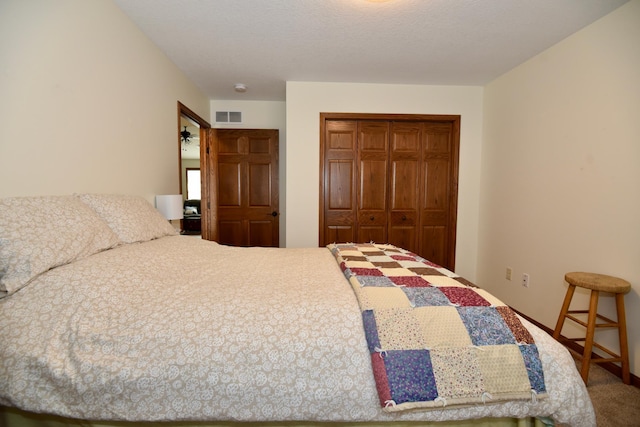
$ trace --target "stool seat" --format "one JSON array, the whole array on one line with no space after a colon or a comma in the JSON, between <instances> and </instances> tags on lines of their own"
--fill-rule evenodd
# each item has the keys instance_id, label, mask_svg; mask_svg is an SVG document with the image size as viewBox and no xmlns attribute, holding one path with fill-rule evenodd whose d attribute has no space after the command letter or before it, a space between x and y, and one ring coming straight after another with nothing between
<instances>
[{"instance_id":1,"label":"stool seat","mask_svg":"<svg viewBox=\"0 0 640 427\"><path fill-rule=\"evenodd\" d=\"M607 275L583 272L571 272L566 274L565 275L565 279L568 283L576 286L593 290L605 292L627 294L632 287L628 281L615 277Z\"/></svg>"},{"instance_id":2,"label":"stool seat","mask_svg":"<svg viewBox=\"0 0 640 427\"><path fill-rule=\"evenodd\" d=\"M565 319L568 319L586 328L585 337L571 338L562 338L572 342L584 341L584 348L580 373L585 385L588 381L590 362L597 363L609 362L621 364L621 374L624 384L630 384L630 371L624 301L624 295L630 291L631 286L628 281L615 277L601 274L582 272L571 272L565 274L565 280L569 284L558 320L552 337L560 342L561 334ZM616 353L594 341L595 332L599 328L618 328L618 333L620 352ZM610 293L614 294L616 304L617 320L613 320L597 313L600 292ZM577 286L591 290L590 301L588 310L570 310L571 301ZM610 357L593 357L592 352L594 347L606 353ZM588 315L586 322L578 316Z\"/></svg>"}]
</instances>

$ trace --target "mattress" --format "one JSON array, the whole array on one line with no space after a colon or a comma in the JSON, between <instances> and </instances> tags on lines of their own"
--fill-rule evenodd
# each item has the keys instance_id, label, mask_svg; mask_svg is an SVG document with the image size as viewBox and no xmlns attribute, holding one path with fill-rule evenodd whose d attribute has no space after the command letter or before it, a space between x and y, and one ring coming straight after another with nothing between
<instances>
[{"instance_id":1,"label":"mattress","mask_svg":"<svg viewBox=\"0 0 640 427\"><path fill-rule=\"evenodd\" d=\"M0 405L9 408L10 418L26 414L48 414L72 419L99 422L155 422L348 423L431 422L539 417L572 426L595 426L595 417L586 389L567 350L541 330L522 319L537 344L545 375L548 398L387 413L379 403L359 306L350 285L328 248L249 248L231 247L166 231L129 242L120 242L42 271L0 300ZM4 237L5 250L13 237Z\"/></svg>"}]
</instances>

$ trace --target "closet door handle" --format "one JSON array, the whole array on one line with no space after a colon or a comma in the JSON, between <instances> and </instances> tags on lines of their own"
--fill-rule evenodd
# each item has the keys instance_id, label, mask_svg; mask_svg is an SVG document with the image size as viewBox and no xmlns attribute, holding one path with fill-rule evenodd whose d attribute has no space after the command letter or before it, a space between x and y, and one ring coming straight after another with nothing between
<instances>
[{"instance_id":1,"label":"closet door handle","mask_svg":"<svg viewBox=\"0 0 640 427\"><path fill-rule=\"evenodd\" d=\"M274 217L276 217L278 215L277 211L273 211L270 215Z\"/></svg>"}]
</instances>

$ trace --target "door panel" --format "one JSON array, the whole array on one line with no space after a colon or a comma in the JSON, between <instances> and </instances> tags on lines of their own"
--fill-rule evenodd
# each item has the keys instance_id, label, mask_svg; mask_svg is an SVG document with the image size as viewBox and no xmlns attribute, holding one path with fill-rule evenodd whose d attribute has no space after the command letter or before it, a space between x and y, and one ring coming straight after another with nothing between
<instances>
[{"instance_id":1,"label":"door panel","mask_svg":"<svg viewBox=\"0 0 640 427\"><path fill-rule=\"evenodd\" d=\"M393 122L391 126L391 142L390 159L391 163L390 178L391 185L389 237L389 243L405 248L418 254L419 249L417 237L419 231L416 219L419 215L419 186L421 151L421 136L422 128L420 123L413 123Z\"/></svg>"},{"instance_id":2,"label":"door panel","mask_svg":"<svg viewBox=\"0 0 640 427\"><path fill-rule=\"evenodd\" d=\"M423 226L421 236L422 242L420 255L425 258L439 265L446 266L447 264L447 254L446 231L446 227L442 226Z\"/></svg>"},{"instance_id":3,"label":"door panel","mask_svg":"<svg viewBox=\"0 0 640 427\"><path fill-rule=\"evenodd\" d=\"M387 214L388 192L388 171L389 123L385 121L360 121L357 126L358 130L357 153L359 168L357 172L359 177L358 188L358 210L356 226L356 242L362 243L371 242L383 243L388 241L388 221Z\"/></svg>"},{"instance_id":4,"label":"door panel","mask_svg":"<svg viewBox=\"0 0 640 427\"><path fill-rule=\"evenodd\" d=\"M218 201L219 207L229 208L230 207L240 207L242 194L241 187L241 164L238 162L234 163L220 162L218 164L219 175L225 179L219 182L218 197Z\"/></svg>"},{"instance_id":5,"label":"door panel","mask_svg":"<svg viewBox=\"0 0 640 427\"><path fill-rule=\"evenodd\" d=\"M218 153L218 205L219 243L236 246L279 246L279 206L278 183L278 130L232 129L217 129Z\"/></svg>"},{"instance_id":6,"label":"door panel","mask_svg":"<svg viewBox=\"0 0 640 427\"><path fill-rule=\"evenodd\" d=\"M243 238L243 225L241 220L219 220L219 243L226 242L242 242Z\"/></svg>"},{"instance_id":7,"label":"door panel","mask_svg":"<svg viewBox=\"0 0 640 427\"><path fill-rule=\"evenodd\" d=\"M337 210L345 210L352 211L354 207L353 202L354 197L353 190L354 184L352 180L355 175L354 160L329 160L328 164L329 174L329 178L327 187L328 199L328 206L330 211Z\"/></svg>"},{"instance_id":8,"label":"door panel","mask_svg":"<svg viewBox=\"0 0 640 427\"><path fill-rule=\"evenodd\" d=\"M355 238L356 218L356 161L357 123L350 121L336 121L326 123L324 135L325 146L321 155L323 160L321 164L322 184L323 190L320 195L322 200L320 213L322 226L320 230L320 241L335 242L348 241L353 242Z\"/></svg>"},{"instance_id":9,"label":"door panel","mask_svg":"<svg viewBox=\"0 0 640 427\"><path fill-rule=\"evenodd\" d=\"M248 246L270 246L271 241L273 233L273 226L272 221L262 220L254 220L249 222L249 228L248 232L249 236Z\"/></svg>"},{"instance_id":10,"label":"door panel","mask_svg":"<svg viewBox=\"0 0 640 427\"><path fill-rule=\"evenodd\" d=\"M271 185L270 181L271 173L271 164L248 164L249 174L249 181L248 185L249 189L249 199L248 204L252 207L271 207Z\"/></svg>"},{"instance_id":11,"label":"door panel","mask_svg":"<svg viewBox=\"0 0 640 427\"><path fill-rule=\"evenodd\" d=\"M425 124L423 136L423 160L421 204L420 208L421 230L421 246L422 256L438 264L448 267L451 261L447 258L450 251L450 245L455 244L447 239L447 230L454 225L450 223L452 207L450 203L451 193L451 174L452 152L451 148L452 128L450 124L444 123L431 123Z\"/></svg>"}]
</instances>

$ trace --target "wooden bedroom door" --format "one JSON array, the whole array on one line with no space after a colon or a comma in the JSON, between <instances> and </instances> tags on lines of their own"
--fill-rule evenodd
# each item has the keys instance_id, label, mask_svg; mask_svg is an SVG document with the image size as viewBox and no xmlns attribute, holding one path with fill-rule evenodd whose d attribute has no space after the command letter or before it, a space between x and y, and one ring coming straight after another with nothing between
<instances>
[{"instance_id":1,"label":"wooden bedroom door","mask_svg":"<svg viewBox=\"0 0 640 427\"><path fill-rule=\"evenodd\" d=\"M218 204L217 209L218 243L236 246L252 246L279 247L279 203L278 180L278 130L244 129L215 129L215 143L217 155L217 196Z\"/></svg>"},{"instance_id":2,"label":"wooden bedroom door","mask_svg":"<svg viewBox=\"0 0 640 427\"><path fill-rule=\"evenodd\" d=\"M335 242L364 242L390 243L407 249L452 270L455 266L455 254L459 136L460 116L420 115L391 115L340 113L321 113L320 218L320 246Z\"/></svg>"}]
</instances>

